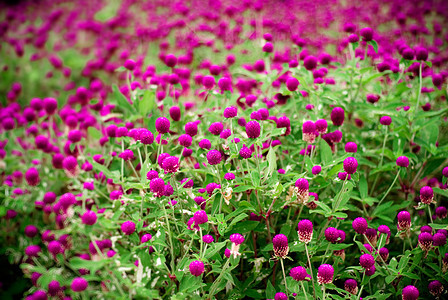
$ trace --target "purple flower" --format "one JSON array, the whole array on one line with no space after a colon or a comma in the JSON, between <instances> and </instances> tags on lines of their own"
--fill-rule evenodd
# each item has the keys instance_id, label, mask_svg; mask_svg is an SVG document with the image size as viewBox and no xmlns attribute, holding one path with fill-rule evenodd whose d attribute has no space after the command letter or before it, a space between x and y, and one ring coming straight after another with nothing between
<instances>
[{"instance_id":1,"label":"purple flower","mask_svg":"<svg viewBox=\"0 0 448 300\"><path fill-rule=\"evenodd\" d=\"M97 221L97 216L95 212L90 210L87 210L81 217L82 223L88 225L94 225Z\"/></svg>"},{"instance_id":2,"label":"purple flower","mask_svg":"<svg viewBox=\"0 0 448 300\"><path fill-rule=\"evenodd\" d=\"M247 136L250 138L254 139L259 137L260 135L261 129L260 124L256 121L249 121L246 125L245 127Z\"/></svg>"},{"instance_id":3,"label":"purple flower","mask_svg":"<svg viewBox=\"0 0 448 300\"><path fill-rule=\"evenodd\" d=\"M81 277L77 277L75 278L74 278L71 284L71 289L75 292L81 292L87 289L88 285L88 284L87 280Z\"/></svg>"},{"instance_id":4,"label":"purple flower","mask_svg":"<svg viewBox=\"0 0 448 300\"><path fill-rule=\"evenodd\" d=\"M185 124L185 130L186 134L187 134L193 137L193 136L197 135L198 130L197 123L195 122L189 122Z\"/></svg>"},{"instance_id":5,"label":"purple flower","mask_svg":"<svg viewBox=\"0 0 448 300\"><path fill-rule=\"evenodd\" d=\"M235 179L235 175L234 174L229 172L230 173L226 173L224 176L224 179L228 180L232 180Z\"/></svg>"},{"instance_id":6,"label":"purple flower","mask_svg":"<svg viewBox=\"0 0 448 300\"><path fill-rule=\"evenodd\" d=\"M185 147L190 147L192 143L192 137L190 135L186 134L182 134L183 135L179 136L179 138L178 140L180 145L184 146Z\"/></svg>"},{"instance_id":7,"label":"purple flower","mask_svg":"<svg viewBox=\"0 0 448 300\"><path fill-rule=\"evenodd\" d=\"M435 213L439 218L443 219L447 217L447 208L443 206L440 206L436 208Z\"/></svg>"},{"instance_id":8,"label":"purple flower","mask_svg":"<svg viewBox=\"0 0 448 300\"><path fill-rule=\"evenodd\" d=\"M163 179L157 177L150 180L150 189L152 193L156 194L157 197L159 197L163 195L165 191L165 183Z\"/></svg>"},{"instance_id":9,"label":"purple flower","mask_svg":"<svg viewBox=\"0 0 448 300\"><path fill-rule=\"evenodd\" d=\"M315 131L316 133L316 127L314 122L312 121L307 121L305 122L304 122L302 127L303 133L303 140L308 143L314 143L316 136Z\"/></svg>"},{"instance_id":10,"label":"purple flower","mask_svg":"<svg viewBox=\"0 0 448 300\"><path fill-rule=\"evenodd\" d=\"M25 176L25 178L29 186L36 186L39 184L40 180L39 173L37 169L35 168L30 168L26 171Z\"/></svg>"},{"instance_id":11,"label":"purple flower","mask_svg":"<svg viewBox=\"0 0 448 300\"><path fill-rule=\"evenodd\" d=\"M165 158L162 163L162 167L165 172L168 173L175 173L178 171L179 167L179 161L178 157L172 156Z\"/></svg>"},{"instance_id":12,"label":"purple flower","mask_svg":"<svg viewBox=\"0 0 448 300\"><path fill-rule=\"evenodd\" d=\"M241 234L235 233L236 234L231 234L229 238L229 240L233 243L237 245L239 245L243 243L245 239Z\"/></svg>"},{"instance_id":13,"label":"purple flower","mask_svg":"<svg viewBox=\"0 0 448 300\"><path fill-rule=\"evenodd\" d=\"M179 121L181 117L181 112L179 106L172 106L169 110L170 117L174 120L172 121Z\"/></svg>"},{"instance_id":14,"label":"purple flower","mask_svg":"<svg viewBox=\"0 0 448 300\"><path fill-rule=\"evenodd\" d=\"M343 165L344 170L349 174L353 174L357 171L358 163L355 157L349 157L344 160Z\"/></svg>"},{"instance_id":15,"label":"purple flower","mask_svg":"<svg viewBox=\"0 0 448 300\"><path fill-rule=\"evenodd\" d=\"M207 153L207 160L210 165L216 165L220 163L222 159L222 157L221 153L217 150L212 150Z\"/></svg>"},{"instance_id":16,"label":"purple flower","mask_svg":"<svg viewBox=\"0 0 448 300\"><path fill-rule=\"evenodd\" d=\"M274 254L275 256L283 258L286 257L289 252L288 240L286 236L283 234L279 234L275 236L272 241L273 243Z\"/></svg>"},{"instance_id":17,"label":"purple flower","mask_svg":"<svg viewBox=\"0 0 448 300\"><path fill-rule=\"evenodd\" d=\"M420 189L420 199L422 203L426 204L430 204L432 203L434 198L434 194L433 189L429 186L425 186Z\"/></svg>"},{"instance_id":18,"label":"purple flower","mask_svg":"<svg viewBox=\"0 0 448 300\"><path fill-rule=\"evenodd\" d=\"M204 235L202 239L204 243L209 244L214 242L214 239L212 235Z\"/></svg>"},{"instance_id":19,"label":"purple flower","mask_svg":"<svg viewBox=\"0 0 448 300\"><path fill-rule=\"evenodd\" d=\"M313 232L313 225L311 221L306 219L302 220L298 223L298 233L299 239L301 242L308 243L312 240Z\"/></svg>"},{"instance_id":20,"label":"purple flower","mask_svg":"<svg viewBox=\"0 0 448 300\"><path fill-rule=\"evenodd\" d=\"M292 268L290 271L290 275L293 279L297 281L310 280L311 278L311 276L307 273L306 268L305 268L301 266L299 266Z\"/></svg>"},{"instance_id":21,"label":"purple flower","mask_svg":"<svg viewBox=\"0 0 448 300\"><path fill-rule=\"evenodd\" d=\"M331 243L336 243L339 238L339 233L337 229L333 227L328 227L327 229L326 227L325 234L324 232L326 240L330 242Z\"/></svg>"},{"instance_id":22,"label":"purple flower","mask_svg":"<svg viewBox=\"0 0 448 300\"><path fill-rule=\"evenodd\" d=\"M357 144L353 142L349 142L345 144L345 151L348 153L356 153L357 151Z\"/></svg>"},{"instance_id":23,"label":"purple flower","mask_svg":"<svg viewBox=\"0 0 448 300\"><path fill-rule=\"evenodd\" d=\"M220 135L224 128L223 124L220 122L214 122L216 123L212 123L209 128L209 132L213 134L214 135Z\"/></svg>"},{"instance_id":24,"label":"purple flower","mask_svg":"<svg viewBox=\"0 0 448 300\"><path fill-rule=\"evenodd\" d=\"M322 170L321 166L317 165L315 166L313 166L312 169L312 174L314 175L318 175L321 171Z\"/></svg>"},{"instance_id":25,"label":"purple flower","mask_svg":"<svg viewBox=\"0 0 448 300\"><path fill-rule=\"evenodd\" d=\"M409 285L404 288L403 287L402 295L402 299L405 300L417 300L419 296L419 291L415 286Z\"/></svg>"},{"instance_id":26,"label":"purple flower","mask_svg":"<svg viewBox=\"0 0 448 300\"><path fill-rule=\"evenodd\" d=\"M252 156L252 152L249 148L244 145L243 146L240 150L239 153L240 157L244 158L242 159L247 159L251 157Z\"/></svg>"},{"instance_id":27,"label":"purple flower","mask_svg":"<svg viewBox=\"0 0 448 300\"><path fill-rule=\"evenodd\" d=\"M235 106L232 106L225 108L223 115L226 118L233 118L237 116L237 108Z\"/></svg>"},{"instance_id":28,"label":"purple flower","mask_svg":"<svg viewBox=\"0 0 448 300\"><path fill-rule=\"evenodd\" d=\"M198 144L200 148L209 150L211 148L211 144L210 140L206 139L202 139Z\"/></svg>"},{"instance_id":29,"label":"purple flower","mask_svg":"<svg viewBox=\"0 0 448 300\"><path fill-rule=\"evenodd\" d=\"M400 211L397 216L398 222L397 227L399 231L402 231L407 230L410 228L411 224L411 217L409 212L407 211Z\"/></svg>"},{"instance_id":30,"label":"purple flower","mask_svg":"<svg viewBox=\"0 0 448 300\"><path fill-rule=\"evenodd\" d=\"M319 284L328 284L332 283L334 274L334 267L328 264L322 264L324 265L320 265L318 269L317 278Z\"/></svg>"},{"instance_id":31,"label":"purple flower","mask_svg":"<svg viewBox=\"0 0 448 300\"><path fill-rule=\"evenodd\" d=\"M387 260L389 256L389 250L387 248L383 247L379 249L379 254L384 261L388 261Z\"/></svg>"},{"instance_id":32,"label":"purple flower","mask_svg":"<svg viewBox=\"0 0 448 300\"><path fill-rule=\"evenodd\" d=\"M41 247L37 245L29 245L25 250L25 254L30 257L37 257L38 255L41 251Z\"/></svg>"},{"instance_id":33,"label":"purple flower","mask_svg":"<svg viewBox=\"0 0 448 300\"><path fill-rule=\"evenodd\" d=\"M387 126L389 126L391 124L392 120L390 116L382 116L380 119L380 124Z\"/></svg>"},{"instance_id":34,"label":"purple flower","mask_svg":"<svg viewBox=\"0 0 448 300\"><path fill-rule=\"evenodd\" d=\"M331 113L331 119L334 125L336 126L340 126L342 125L344 121L345 115L344 109L340 107L334 107Z\"/></svg>"},{"instance_id":35,"label":"purple flower","mask_svg":"<svg viewBox=\"0 0 448 300\"><path fill-rule=\"evenodd\" d=\"M436 280L429 282L428 288L429 292L435 297L437 297L441 295L443 293L444 289L444 288L441 282L437 280Z\"/></svg>"},{"instance_id":36,"label":"purple flower","mask_svg":"<svg viewBox=\"0 0 448 300\"><path fill-rule=\"evenodd\" d=\"M299 81L294 77L289 77L286 82L287 89L290 91L296 91L299 85Z\"/></svg>"},{"instance_id":37,"label":"purple flower","mask_svg":"<svg viewBox=\"0 0 448 300\"><path fill-rule=\"evenodd\" d=\"M168 132L170 128L170 121L166 118L162 117L158 117L160 118L156 119L155 125L156 129L160 134L164 134Z\"/></svg>"},{"instance_id":38,"label":"purple flower","mask_svg":"<svg viewBox=\"0 0 448 300\"><path fill-rule=\"evenodd\" d=\"M368 253L361 255L360 260L359 258L360 264L364 269L369 269L374 265L375 261L374 257L370 254L366 254Z\"/></svg>"},{"instance_id":39,"label":"purple flower","mask_svg":"<svg viewBox=\"0 0 448 300\"><path fill-rule=\"evenodd\" d=\"M347 279L344 284L344 288L345 290L353 295L355 295L359 292L358 291L357 281L353 279Z\"/></svg>"},{"instance_id":40,"label":"purple flower","mask_svg":"<svg viewBox=\"0 0 448 300\"><path fill-rule=\"evenodd\" d=\"M130 235L135 232L135 230L136 226L134 222L130 221L124 221L126 222L122 223L121 228L122 232L126 235Z\"/></svg>"},{"instance_id":41,"label":"purple flower","mask_svg":"<svg viewBox=\"0 0 448 300\"><path fill-rule=\"evenodd\" d=\"M269 53L273 52L273 47L272 43L268 42L265 45L264 43L263 49L262 47L263 52Z\"/></svg>"},{"instance_id":42,"label":"purple flower","mask_svg":"<svg viewBox=\"0 0 448 300\"><path fill-rule=\"evenodd\" d=\"M363 38L363 41L367 42L372 40L373 38L373 29L369 27L365 27L360 30L360 34Z\"/></svg>"},{"instance_id":43,"label":"purple flower","mask_svg":"<svg viewBox=\"0 0 448 300\"><path fill-rule=\"evenodd\" d=\"M226 77L223 77L218 80L218 85L222 92L223 91L227 91L227 90L231 91L232 89L232 83L230 79Z\"/></svg>"},{"instance_id":44,"label":"purple flower","mask_svg":"<svg viewBox=\"0 0 448 300\"><path fill-rule=\"evenodd\" d=\"M288 300L288 296L284 293L283 292L279 292L275 294L274 299L275 300Z\"/></svg>"},{"instance_id":45,"label":"purple flower","mask_svg":"<svg viewBox=\"0 0 448 300\"><path fill-rule=\"evenodd\" d=\"M397 158L396 161L397 166L402 167L406 167L406 169L409 165L409 158L408 158L405 156L401 156Z\"/></svg>"},{"instance_id":46,"label":"purple flower","mask_svg":"<svg viewBox=\"0 0 448 300\"><path fill-rule=\"evenodd\" d=\"M202 210L195 212L193 217L196 225L204 224L204 223L208 222L208 217L206 212Z\"/></svg>"},{"instance_id":47,"label":"purple flower","mask_svg":"<svg viewBox=\"0 0 448 300\"><path fill-rule=\"evenodd\" d=\"M433 242L433 238L431 234L432 233L422 232L424 233L420 233L418 237L418 244L423 251L428 251L431 249Z\"/></svg>"},{"instance_id":48,"label":"purple flower","mask_svg":"<svg viewBox=\"0 0 448 300\"><path fill-rule=\"evenodd\" d=\"M304 66L306 69L310 71L316 68L317 64L318 61L316 57L309 55L304 59Z\"/></svg>"},{"instance_id":49,"label":"purple flower","mask_svg":"<svg viewBox=\"0 0 448 300\"><path fill-rule=\"evenodd\" d=\"M357 232L359 234L365 234L366 231L368 227L367 221L363 218L362 217L358 217L353 221L352 226L356 233Z\"/></svg>"},{"instance_id":50,"label":"purple flower","mask_svg":"<svg viewBox=\"0 0 448 300\"><path fill-rule=\"evenodd\" d=\"M433 245L438 247L439 246L444 246L446 244L447 240L447 238L445 234L441 233L435 233L433 237Z\"/></svg>"}]
</instances>

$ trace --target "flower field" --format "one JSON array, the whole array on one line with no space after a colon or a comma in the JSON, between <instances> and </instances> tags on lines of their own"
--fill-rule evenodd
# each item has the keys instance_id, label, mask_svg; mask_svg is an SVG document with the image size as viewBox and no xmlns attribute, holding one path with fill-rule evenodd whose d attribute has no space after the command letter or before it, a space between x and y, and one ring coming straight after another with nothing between
<instances>
[{"instance_id":1,"label":"flower field","mask_svg":"<svg viewBox=\"0 0 448 300\"><path fill-rule=\"evenodd\" d=\"M447 299L448 277L448 104L448 1L361 1L249 0L109 1L101 0L43 1L5 1L0 4L0 221L0 299L50 299L372 299Z\"/></svg>"}]
</instances>

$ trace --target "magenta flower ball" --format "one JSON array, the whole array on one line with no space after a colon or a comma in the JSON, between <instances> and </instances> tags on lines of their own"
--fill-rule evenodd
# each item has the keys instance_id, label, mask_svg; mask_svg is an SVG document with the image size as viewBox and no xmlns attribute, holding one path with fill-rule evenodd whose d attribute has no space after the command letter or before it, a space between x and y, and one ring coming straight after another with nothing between
<instances>
[{"instance_id":1,"label":"magenta flower ball","mask_svg":"<svg viewBox=\"0 0 448 300\"><path fill-rule=\"evenodd\" d=\"M343 108L339 107L335 107L332 111L330 116L332 121L335 126L340 126L343 124L345 117L345 112Z\"/></svg>"},{"instance_id":2,"label":"magenta flower ball","mask_svg":"<svg viewBox=\"0 0 448 300\"><path fill-rule=\"evenodd\" d=\"M349 157L344 160L343 165L344 171L348 173L349 174L353 174L357 171L358 163L355 157Z\"/></svg>"},{"instance_id":3,"label":"magenta flower ball","mask_svg":"<svg viewBox=\"0 0 448 300\"><path fill-rule=\"evenodd\" d=\"M401 156L397 158L396 161L397 166L402 167L406 167L406 169L409 165L409 158L408 158L405 156Z\"/></svg>"},{"instance_id":4,"label":"magenta flower ball","mask_svg":"<svg viewBox=\"0 0 448 300\"><path fill-rule=\"evenodd\" d=\"M302 281L308 279L306 278L310 279L312 277L307 273L306 268L305 268L301 266L296 266L298 267L295 267L290 270L290 275L294 280L298 281Z\"/></svg>"},{"instance_id":5,"label":"magenta flower ball","mask_svg":"<svg viewBox=\"0 0 448 300\"><path fill-rule=\"evenodd\" d=\"M208 222L208 217L206 212L202 210L195 212L193 216L195 224L198 225L203 224Z\"/></svg>"},{"instance_id":6,"label":"magenta flower ball","mask_svg":"<svg viewBox=\"0 0 448 300\"><path fill-rule=\"evenodd\" d=\"M162 117L158 117L160 118L156 119L155 125L156 129L160 134L164 134L168 132L170 128L170 121L166 118Z\"/></svg>"},{"instance_id":7,"label":"magenta flower ball","mask_svg":"<svg viewBox=\"0 0 448 300\"><path fill-rule=\"evenodd\" d=\"M352 222L352 226L356 233L361 234L365 234L368 227L368 223L367 222L364 218L360 217L358 217Z\"/></svg>"},{"instance_id":8,"label":"magenta flower ball","mask_svg":"<svg viewBox=\"0 0 448 300\"><path fill-rule=\"evenodd\" d=\"M272 241L273 243L274 254L275 256L283 258L286 257L289 252L288 240L285 234L279 234L275 236L274 237Z\"/></svg>"},{"instance_id":9,"label":"magenta flower ball","mask_svg":"<svg viewBox=\"0 0 448 300\"><path fill-rule=\"evenodd\" d=\"M122 232L126 235L130 235L135 232L136 224L134 222L130 221L124 221L126 222L122 223L121 228Z\"/></svg>"},{"instance_id":10,"label":"magenta flower ball","mask_svg":"<svg viewBox=\"0 0 448 300\"><path fill-rule=\"evenodd\" d=\"M330 243L334 243L338 241L339 237L339 233L337 229L333 227L330 227L326 228L324 233L326 240L330 242Z\"/></svg>"},{"instance_id":11,"label":"magenta flower ball","mask_svg":"<svg viewBox=\"0 0 448 300\"><path fill-rule=\"evenodd\" d=\"M223 113L223 116L226 118L233 118L237 116L237 108L235 106L231 106L226 108L225 109Z\"/></svg>"},{"instance_id":12,"label":"magenta flower ball","mask_svg":"<svg viewBox=\"0 0 448 300\"><path fill-rule=\"evenodd\" d=\"M333 282L334 270L333 266L332 266L328 264L324 264L320 266L319 266L318 270L317 279L319 284L329 284Z\"/></svg>"},{"instance_id":13,"label":"magenta flower ball","mask_svg":"<svg viewBox=\"0 0 448 300\"><path fill-rule=\"evenodd\" d=\"M221 153L217 150L212 150L208 152L206 158L207 156L207 160L210 165L216 165L220 163L222 159L222 157Z\"/></svg>"},{"instance_id":14,"label":"magenta flower ball","mask_svg":"<svg viewBox=\"0 0 448 300\"><path fill-rule=\"evenodd\" d=\"M409 285L402 289L402 299L405 300L417 300L419 296L419 291L416 287L412 285Z\"/></svg>"},{"instance_id":15,"label":"magenta flower ball","mask_svg":"<svg viewBox=\"0 0 448 300\"><path fill-rule=\"evenodd\" d=\"M194 276L198 277L202 275L204 273L205 267L204 269L204 264L202 261L196 260L197 261L192 261L189 266L190 273Z\"/></svg>"},{"instance_id":16,"label":"magenta flower ball","mask_svg":"<svg viewBox=\"0 0 448 300\"><path fill-rule=\"evenodd\" d=\"M312 174L314 175L318 175L321 171L322 170L321 166L317 165L318 166L313 166L312 169Z\"/></svg>"},{"instance_id":17,"label":"magenta flower ball","mask_svg":"<svg viewBox=\"0 0 448 300\"><path fill-rule=\"evenodd\" d=\"M235 233L236 234L231 234L229 238L229 240L233 243L237 245L239 245L243 243L245 239L241 234Z\"/></svg>"},{"instance_id":18,"label":"magenta flower ball","mask_svg":"<svg viewBox=\"0 0 448 300\"><path fill-rule=\"evenodd\" d=\"M94 225L97 221L97 215L94 211L88 210L81 216L82 223L86 225Z\"/></svg>"},{"instance_id":19,"label":"magenta flower ball","mask_svg":"<svg viewBox=\"0 0 448 300\"><path fill-rule=\"evenodd\" d=\"M361 255L360 260L359 258L360 264L364 269L369 269L374 265L375 261L374 257L370 254L366 254L368 253Z\"/></svg>"},{"instance_id":20,"label":"magenta flower ball","mask_svg":"<svg viewBox=\"0 0 448 300\"><path fill-rule=\"evenodd\" d=\"M261 132L261 127L258 121L248 121L245 127L247 136L250 138L254 139L259 137Z\"/></svg>"},{"instance_id":21,"label":"magenta flower ball","mask_svg":"<svg viewBox=\"0 0 448 300\"><path fill-rule=\"evenodd\" d=\"M87 289L88 285L88 284L87 280L81 277L77 277L75 278L74 278L71 284L71 289L75 292L81 292Z\"/></svg>"},{"instance_id":22,"label":"magenta flower ball","mask_svg":"<svg viewBox=\"0 0 448 300\"><path fill-rule=\"evenodd\" d=\"M391 124L392 120L390 116L382 116L380 119L380 124L384 125L385 126L389 126Z\"/></svg>"},{"instance_id":23,"label":"magenta flower ball","mask_svg":"<svg viewBox=\"0 0 448 300\"><path fill-rule=\"evenodd\" d=\"M306 219L302 220L298 223L298 233L299 239L301 242L308 243L312 240L313 232L313 225L311 221Z\"/></svg>"}]
</instances>

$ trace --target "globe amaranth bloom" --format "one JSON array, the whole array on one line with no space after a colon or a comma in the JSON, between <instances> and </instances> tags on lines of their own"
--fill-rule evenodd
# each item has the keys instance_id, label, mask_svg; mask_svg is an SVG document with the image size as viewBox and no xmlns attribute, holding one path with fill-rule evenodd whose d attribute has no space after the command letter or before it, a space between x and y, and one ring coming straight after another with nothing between
<instances>
[{"instance_id":1,"label":"globe amaranth bloom","mask_svg":"<svg viewBox=\"0 0 448 300\"><path fill-rule=\"evenodd\" d=\"M356 159L357 158L351 157L347 157L343 162L343 167L346 173L347 172L349 174L353 174L357 171L358 163Z\"/></svg>"},{"instance_id":2,"label":"globe amaranth bloom","mask_svg":"<svg viewBox=\"0 0 448 300\"><path fill-rule=\"evenodd\" d=\"M155 125L156 129L160 134L164 134L168 132L170 128L170 121L166 118L162 117L158 117L160 118L156 119Z\"/></svg>"},{"instance_id":3,"label":"globe amaranth bloom","mask_svg":"<svg viewBox=\"0 0 448 300\"><path fill-rule=\"evenodd\" d=\"M420 189L420 199L422 203L426 204L430 205L428 204L434 203L434 194L433 189L429 186L425 186Z\"/></svg>"},{"instance_id":4,"label":"globe amaranth bloom","mask_svg":"<svg viewBox=\"0 0 448 300\"><path fill-rule=\"evenodd\" d=\"M231 235L230 235L229 239L232 243L231 249L230 250L230 254L234 256L235 260L237 256L242 255L239 252L240 245L244 242L245 238L240 234L236 233Z\"/></svg>"},{"instance_id":5,"label":"globe amaranth bloom","mask_svg":"<svg viewBox=\"0 0 448 300\"><path fill-rule=\"evenodd\" d=\"M303 178L299 178L295 183L295 190L297 197L297 203L300 204L304 204L308 202L309 198L309 183L307 179Z\"/></svg>"},{"instance_id":6,"label":"globe amaranth bloom","mask_svg":"<svg viewBox=\"0 0 448 300\"><path fill-rule=\"evenodd\" d=\"M380 124L384 125L385 126L389 126L391 124L392 120L390 116L382 116L380 119Z\"/></svg>"},{"instance_id":7,"label":"globe amaranth bloom","mask_svg":"<svg viewBox=\"0 0 448 300\"><path fill-rule=\"evenodd\" d=\"M206 212L202 210L195 212L193 216L195 224L199 225L208 222L208 217Z\"/></svg>"},{"instance_id":8,"label":"globe amaranth bloom","mask_svg":"<svg viewBox=\"0 0 448 300\"><path fill-rule=\"evenodd\" d=\"M409 165L409 158L408 158L405 156L401 156L397 158L396 161L397 166L402 167L403 167L407 168Z\"/></svg>"},{"instance_id":9,"label":"globe amaranth bloom","mask_svg":"<svg viewBox=\"0 0 448 300\"><path fill-rule=\"evenodd\" d=\"M368 223L367 222L364 218L360 217L358 217L352 222L352 226L356 233L357 232L359 234L365 234L368 227Z\"/></svg>"},{"instance_id":10,"label":"globe amaranth bloom","mask_svg":"<svg viewBox=\"0 0 448 300\"><path fill-rule=\"evenodd\" d=\"M317 275L317 279L319 284L330 284L333 282L334 270L333 266L332 266L328 264L323 264L319 266Z\"/></svg>"},{"instance_id":11,"label":"globe amaranth bloom","mask_svg":"<svg viewBox=\"0 0 448 300\"><path fill-rule=\"evenodd\" d=\"M88 210L81 216L82 223L86 225L94 225L97 221L97 215L94 211Z\"/></svg>"},{"instance_id":12,"label":"globe amaranth bloom","mask_svg":"<svg viewBox=\"0 0 448 300\"><path fill-rule=\"evenodd\" d=\"M192 261L189 266L189 270L191 274L197 277L202 275L204 272L204 264L202 261L196 260L197 261Z\"/></svg>"},{"instance_id":13,"label":"globe amaranth bloom","mask_svg":"<svg viewBox=\"0 0 448 300\"><path fill-rule=\"evenodd\" d=\"M348 153L356 153L357 151L357 144L353 142L349 142L345 144L345 151Z\"/></svg>"},{"instance_id":14,"label":"globe amaranth bloom","mask_svg":"<svg viewBox=\"0 0 448 300\"><path fill-rule=\"evenodd\" d=\"M245 127L247 136L250 138L254 139L259 137L261 132L261 127L258 121L249 121L246 125Z\"/></svg>"},{"instance_id":15,"label":"globe amaranth bloom","mask_svg":"<svg viewBox=\"0 0 448 300\"><path fill-rule=\"evenodd\" d=\"M315 142L316 134L316 127L314 122L312 121L308 121L304 122L302 127L303 133L303 140L308 143L311 144Z\"/></svg>"},{"instance_id":16,"label":"globe amaranth bloom","mask_svg":"<svg viewBox=\"0 0 448 300\"><path fill-rule=\"evenodd\" d=\"M75 292L81 292L87 289L88 285L88 284L87 280L81 277L77 277L75 278L74 278L71 284L71 289Z\"/></svg>"},{"instance_id":17,"label":"globe amaranth bloom","mask_svg":"<svg viewBox=\"0 0 448 300\"><path fill-rule=\"evenodd\" d=\"M224 129L224 127L222 123L220 122L214 122L216 123L212 123L209 128L209 132L214 135L220 135L220 134Z\"/></svg>"},{"instance_id":18,"label":"globe amaranth bloom","mask_svg":"<svg viewBox=\"0 0 448 300\"><path fill-rule=\"evenodd\" d=\"M353 279L347 279L344 284L344 289L348 292L353 295L356 295L358 292L358 288L357 281Z\"/></svg>"},{"instance_id":19,"label":"globe amaranth bloom","mask_svg":"<svg viewBox=\"0 0 448 300\"><path fill-rule=\"evenodd\" d=\"M274 299L275 300L288 300L288 296L284 293L283 292L279 292L275 294Z\"/></svg>"},{"instance_id":20,"label":"globe amaranth bloom","mask_svg":"<svg viewBox=\"0 0 448 300\"><path fill-rule=\"evenodd\" d=\"M235 106L231 106L226 108L225 109L223 113L223 116L226 118L233 118L237 116L237 108Z\"/></svg>"},{"instance_id":21,"label":"globe amaranth bloom","mask_svg":"<svg viewBox=\"0 0 448 300\"><path fill-rule=\"evenodd\" d=\"M274 255L281 258L285 258L288 255L289 251L288 241L287 237L283 234L279 234L275 236L272 241L273 243Z\"/></svg>"},{"instance_id":22,"label":"globe amaranth bloom","mask_svg":"<svg viewBox=\"0 0 448 300\"><path fill-rule=\"evenodd\" d=\"M298 233L299 239L301 242L308 243L312 240L313 232L313 225L311 221L306 219L302 220L298 223Z\"/></svg>"},{"instance_id":23,"label":"globe amaranth bloom","mask_svg":"<svg viewBox=\"0 0 448 300\"><path fill-rule=\"evenodd\" d=\"M313 166L312 169L312 173L313 175L317 175L321 172L322 168L320 165L315 165L317 166Z\"/></svg>"},{"instance_id":24,"label":"globe amaranth bloom","mask_svg":"<svg viewBox=\"0 0 448 300\"><path fill-rule=\"evenodd\" d=\"M307 281L311 280L311 276L307 273L306 268L305 268L301 266L299 266L292 268L290 271L290 275L294 280L299 281L307 280Z\"/></svg>"},{"instance_id":25,"label":"globe amaranth bloom","mask_svg":"<svg viewBox=\"0 0 448 300\"><path fill-rule=\"evenodd\" d=\"M409 285L402 289L402 300L417 300L419 296L419 291L415 286Z\"/></svg>"},{"instance_id":26,"label":"globe amaranth bloom","mask_svg":"<svg viewBox=\"0 0 448 300\"><path fill-rule=\"evenodd\" d=\"M135 232L136 224L134 222L130 221L124 221L126 222L122 223L121 228L122 232L126 235L130 235Z\"/></svg>"},{"instance_id":27,"label":"globe amaranth bloom","mask_svg":"<svg viewBox=\"0 0 448 300\"><path fill-rule=\"evenodd\" d=\"M366 254L368 253L361 255L360 260L359 258L360 264L365 270L369 269L373 266L374 266L375 261L374 257L370 254Z\"/></svg>"},{"instance_id":28,"label":"globe amaranth bloom","mask_svg":"<svg viewBox=\"0 0 448 300\"><path fill-rule=\"evenodd\" d=\"M330 116L332 121L335 126L340 126L343 124L345 117L345 112L343 108L339 107L335 107L332 111Z\"/></svg>"},{"instance_id":29,"label":"globe amaranth bloom","mask_svg":"<svg viewBox=\"0 0 448 300\"><path fill-rule=\"evenodd\" d=\"M240 157L244 158L242 159L247 159L251 157L252 155L252 150L245 145L242 145L244 146L240 149L239 153Z\"/></svg>"},{"instance_id":30,"label":"globe amaranth bloom","mask_svg":"<svg viewBox=\"0 0 448 300\"><path fill-rule=\"evenodd\" d=\"M429 251L431 248L433 244L433 236L430 234L432 233L424 232L422 233L420 233L418 237L418 244L420 248L424 251Z\"/></svg>"},{"instance_id":31,"label":"globe amaranth bloom","mask_svg":"<svg viewBox=\"0 0 448 300\"><path fill-rule=\"evenodd\" d=\"M437 280L436 280L429 282L428 288L429 292L435 297L437 297L441 296L444 290L444 288L441 282Z\"/></svg>"},{"instance_id":32,"label":"globe amaranth bloom","mask_svg":"<svg viewBox=\"0 0 448 300\"><path fill-rule=\"evenodd\" d=\"M204 235L202 239L204 243L209 244L214 242L214 239L212 235Z\"/></svg>"},{"instance_id":33,"label":"globe amaranth bloom","mask_svg":"<svg viewBox=\"0 0 448 300\"><path fill-rule=\"evenodd\" d=\"M330 242L331 243L335 243L338 241L339 237L339 233L337 229L333 227L330 227L326 228L324 233L326 240Z\"/></svg>"},{"instance_id":34,"label":"globe amaranth bloom","mask_svg":"<svg viewBox=\"0 0 448 300\"><path fill-rule=\"evenodd\" d=\"M178 157L173 156L169 156L163 160L162 165L163 170L167 173L175 173L178 171L179 167L179 161Z\"/></svg>"},{"instance_id":35,"label":"globe amaranth bloom","mask_svg":"<svg viewBox=\"0 0 448 300\"><path fill-rule=\"evenodd\" d=\"M222 157L221 153L217 150L212 150L208 152L206 158L207 156L207 160L210 165L216 165L220 163L222 159Z\"/></svg>"}]
</instances>

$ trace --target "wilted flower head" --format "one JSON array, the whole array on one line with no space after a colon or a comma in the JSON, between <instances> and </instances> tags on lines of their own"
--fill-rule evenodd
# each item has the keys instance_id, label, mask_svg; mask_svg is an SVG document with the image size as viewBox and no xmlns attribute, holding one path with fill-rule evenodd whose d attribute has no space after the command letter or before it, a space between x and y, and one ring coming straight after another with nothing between
<instances>
[{"instance_id":1,"label":"wilted flower head","mask_svg":"<svg viewBox=\"0 0 448 300\"><path fill-rule=\"evenodd\" d=\"M352 279L347 279L344 284L344 288L345 290L353 295L356 295L358 292L358 286L356 280Z\"/></svg>"},{"instance_id":2,"label":"wilted flower head","mask_svg":"<svg viewBox=\"0 0 448 300\"><path fill-rule=\"evenodd\" d=\"M441 282L437 280L436 280L429 282L428 288L429 292L435 297L441 296L444 290L444 288Z\"/></svg>"}]
</instances>

